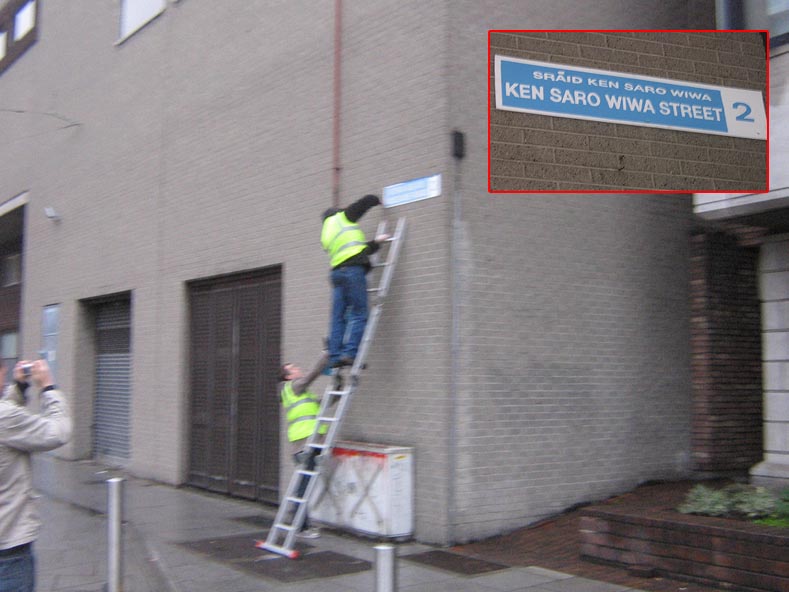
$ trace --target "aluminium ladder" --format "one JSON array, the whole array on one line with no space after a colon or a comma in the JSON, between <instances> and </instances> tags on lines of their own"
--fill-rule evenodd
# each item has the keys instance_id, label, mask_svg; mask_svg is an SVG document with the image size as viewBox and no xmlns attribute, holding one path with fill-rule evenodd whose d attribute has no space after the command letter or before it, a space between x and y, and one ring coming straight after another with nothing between
<instances>
[{"instance_id":1,"label":"aluminium ladder","mask_svg":"<svg viewBox=\"0 0 789 592\"><path fill-rule=\"evenodd\" d=\"M371 257L372 268L383 268L378 286L368 289L370 304L368 319L358 352L350 371L348 384L344 386L340 368L332 372L332 381L327 387L322 398L315 429L307 441L299 459L299 464L293 473L288 487L266 540L257 542L256 547L294 559L299 557L300 552L294 549L295 539L306 518L308 503L323 462L330 454L339 431L340 425L353 395L358 387L361 370L365 368L365 361L381 315L383 302L388 293L394 268L400 253L405 227L405 218L399 218L394 233L386 242L390 244L385 261L380 263L378 252ZM386 232L386 221L379 224L376 236ZM298 496L299 488L304 488L304 495ZM320 433L324 426L328 428L325 434ZM307 480L305 488L302 478Z\"/></svg>"}]
</instances>

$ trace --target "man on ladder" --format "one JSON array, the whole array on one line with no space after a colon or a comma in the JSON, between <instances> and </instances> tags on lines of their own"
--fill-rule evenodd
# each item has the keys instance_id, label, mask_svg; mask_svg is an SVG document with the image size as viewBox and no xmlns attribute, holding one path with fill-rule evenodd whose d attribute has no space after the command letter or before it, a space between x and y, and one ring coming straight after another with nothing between
<instances>
[{"instance_id":1,"label":"man on ladder","mask_svg":"<svg viewBox=\"0 0 789 592\"><path fill-rule=\"evenodd\" d=\"M296 365L291 363L282 364L281 371L280 398L286 414L287 436L291 446L291 453L296 465L304 464L306 471L315 470L315 449L306 450L305 444L316 429L320 406L319 398L308 389L326 366L329 354L324 350L315 366L306 374ZM304 538L316 538L320 537L319 530L309 527L309 519L305 509L305 518L297 536ZM310 478L306 475L302 475L297 492L297 497L303 497ZM318 428L320 434L325 434L328 427L324 425Z\"/></svg>"},{"instance_id":2,"label":"man on ladder","mask_svg":"<svg viewBox=\"0 0 789 592\"><path fill-rule=\"evenodd\" d=\"M369 209L382 203L377 196L368 194L344 209L330 208L324 212L321 242L330 259L332 288L333 292L330 329L328 346L330 367L339 368L353 365L366 326L368 314L366 275L371 267L369 256L375 253L383 242L389 239L389 235L381 234L371 241L367 241L357 222Z\"/></svg>"},{"instance_id":3,"label":"man on ladder","mask_svg":"<svg viewBox=\"0 0 789 592\"><path fill-rule=\"evenodd\" d=\"M367 243L356 222L367 210L381 202L370 194L343 210L326 211L323 232L323 243L331 258L332 275L345 268L356 267L361 271L361 281L347 287L352 291L362 290L363 303L361 333L356 340L345 338L345 325L341 323L341 329L332 324L333 346L329 340L330 353L338 356L332 372L334 379L326 389L316 410L317 397L311 395L309 400L297 398L292 384L301 377L307 387L319 374L318 365L307 375L302 377L298 368L283 366L283 404L288 408L289 440L300 440L298 444L302 451L296 458L297 464L266 540L256 542L256 547L294 559L300 556L300 551L294 549L294 539L301 530L311 494L320 471L321 461L330 454L338 435L343 416L358 386L361 371L375 333L400 250L405 229L405 218L399 218L392 238L385 233L386 222L379 224L375 241ZM365 275L371 267L381 268L382 272L377 286L368 290ZM378 249L383 242L389 243L385 261L371 264L368 255ZM335 294L334 312L344 311L344 307L348 306L346 294L338 293L343 287L337 287ZM302 432L295 430L291 433L290 426L311 422L313 430L304 441ZM367 291L377 294L367 320ZM349 362L352 366L347 385L339 372ZM340 362L343 355L351 358ZM318 363L325 363L325 358Z\"/></svg>"}]
</instances>

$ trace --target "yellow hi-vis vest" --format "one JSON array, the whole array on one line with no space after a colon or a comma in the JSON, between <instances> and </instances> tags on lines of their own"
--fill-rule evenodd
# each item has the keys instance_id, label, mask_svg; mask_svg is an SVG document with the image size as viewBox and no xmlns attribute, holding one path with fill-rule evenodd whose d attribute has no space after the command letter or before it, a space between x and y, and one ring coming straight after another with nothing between
<instances>
[{"instance_id":1,"label":"yellow hi-vis vest","mask_svg":"<svg viewBox=\"0 0 789 592\"><path fill-rule=\"evenodd\" d=\"M358 224L350 222L344 212L340 212L324 220L321 237L321 241L323 248L328 254L330 258L330 267L333 268L364 250L366 243L365 236Z\"/></svg>"},{"instance_id":2,"label":"yellow hi-vis vest","mask_svg":"<svg viewBox=\"0 0 789 592\"><path fill-rule=\"evenodd\" d=\"M288 428L287 435L291 442L309 437L314 432L320 408L320 404L316 396L308 391L300 395L294 394L291 380L284 385L281 394L282 403L285 409ZM324 425L320 427L320 434L326 434L328 426Z\"/></svg>"}]
</instances>

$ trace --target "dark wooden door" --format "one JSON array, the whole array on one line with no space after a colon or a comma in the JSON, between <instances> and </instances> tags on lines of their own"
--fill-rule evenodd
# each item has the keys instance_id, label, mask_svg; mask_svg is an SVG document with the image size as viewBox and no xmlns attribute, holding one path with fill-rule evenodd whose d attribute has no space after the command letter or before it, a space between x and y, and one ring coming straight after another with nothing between
<instances>
[{"instance_id":1,"label":"dark wooden door","mask_svg":"<svg viewBox=\"0 0 789 592\"><path fill-rule=\"evenodd\" d=\"M213 491L276 503L278 499L279 459L279 400L276 392L280 354L281 299L281 272L277 269L198 282L190 285L191 368L189 484Z\"/></svg>"}]
</instances>

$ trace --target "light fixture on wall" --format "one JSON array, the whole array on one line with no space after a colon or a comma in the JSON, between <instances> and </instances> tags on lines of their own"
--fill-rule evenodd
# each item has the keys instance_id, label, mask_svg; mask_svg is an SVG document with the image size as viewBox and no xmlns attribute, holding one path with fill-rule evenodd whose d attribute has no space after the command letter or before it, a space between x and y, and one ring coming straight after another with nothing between
<instances>
[{"instance_id":1,"label":"light fixture on wall","mask_svg":"<svg viewBox=\"0 0 789 592\"><path fill-rule=\"evenodd\" d=\"M55 222L59 222L62 218L60 216L54 208L50 206L44 207L44 210L46 217Z\"/></svg>"}]
</instances>

